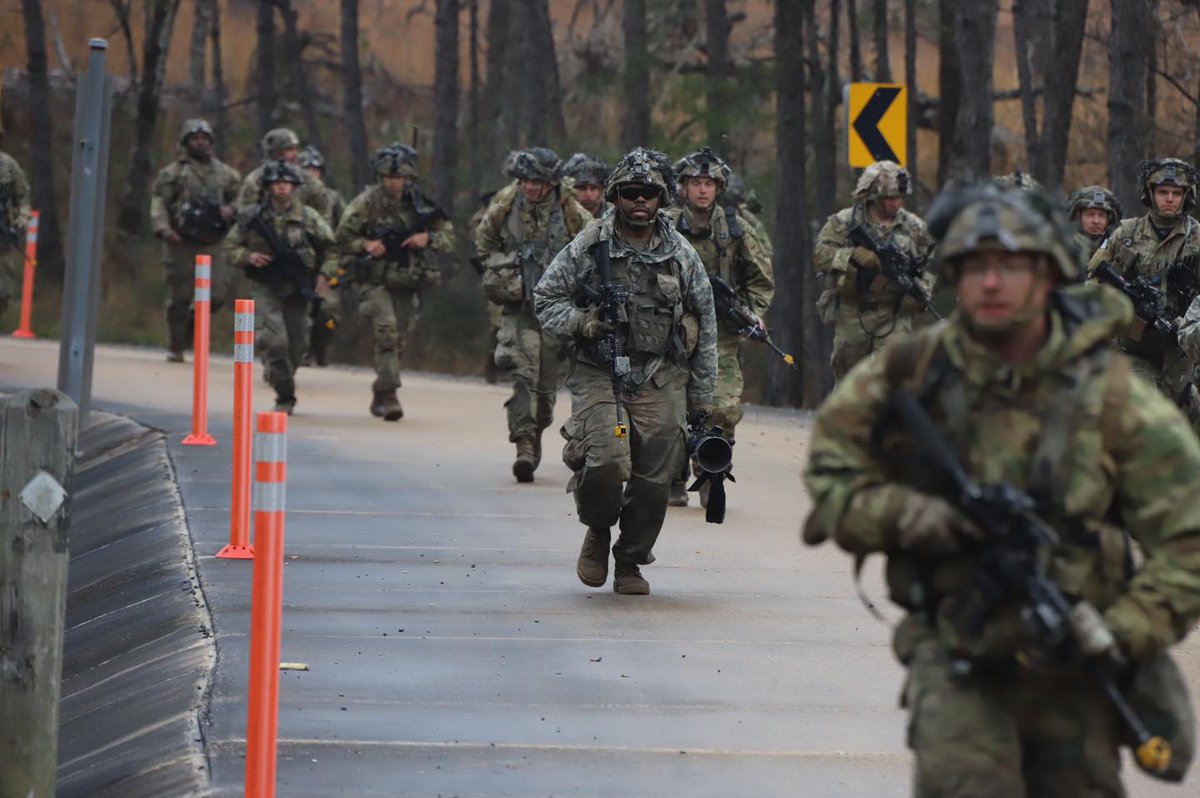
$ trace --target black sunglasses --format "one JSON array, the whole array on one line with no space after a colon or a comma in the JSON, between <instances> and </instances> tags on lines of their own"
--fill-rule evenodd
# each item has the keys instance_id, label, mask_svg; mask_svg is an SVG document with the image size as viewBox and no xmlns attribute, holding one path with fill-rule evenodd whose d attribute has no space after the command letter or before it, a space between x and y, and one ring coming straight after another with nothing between
<instances>
[{"instance_id":1,"label":"black sunglasses","mask_svg":"<svg viewBox=\"0 0 1200 798\"><path fill-rule=\"evenodd\" d=\"M630 185L620 188L618 192L621 198L631 201L639 199L648 200L658 197L661 191L659 187L647 184L648 185Z\"/></svg>"}]
</instances>

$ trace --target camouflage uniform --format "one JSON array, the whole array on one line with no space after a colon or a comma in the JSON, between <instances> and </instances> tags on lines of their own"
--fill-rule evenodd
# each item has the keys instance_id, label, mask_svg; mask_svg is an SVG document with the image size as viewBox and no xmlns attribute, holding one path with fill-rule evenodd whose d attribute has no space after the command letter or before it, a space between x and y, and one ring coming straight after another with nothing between
<instances>
[{"instance_id":1,"label":"camouflage uniform","mask_svg":"<svg viewBox=\"0 0 1200 798\"><path fill-rule=\"evenodd\" d=\"M24 258L25 247L24 232L30 218L29 186L24 174L14 158L0 151L0 229L0 281L0 318L4 315L11 298L17 294Z\"/></svg>"},{"instance_id":2,"label":"camouflage uniform","mask_svg":"<svg viewBox=\"0 0 1200 798\"><path fill-rule=\"evenodd\" d=\"M1071 197L1067 209L1069 220L1077 224L1074 239L1081 252L1085 265L1091 258L1122 218L1121 206L1112 192L1102 186L1092 185L1078 189ZM1097 209L1105 211L1108 217L1108 223L1104 232L1097 237L1093 237L1084 232L1080 221L1081 213L1087 209Z\"/></svg>"},{"instance_id":3,"label":"camouflage uniform","mask_svg":"<svg viewBox=\"0 0 1200 798\"><path fill-rule=\"evenodd\" d=\"M264 162L247 174L243 181L236 202L239 212L245 212L259 204L260 190L260 179L262 171L268 163L280 160L285 150L299 150L299 140L294 132L286 128L279 128L266 132L261 142ZM296 193L301 202L317 211L332 228L334 224L333 209L323 183L302 170L296 170L302 181Z\"/></svg>"},{"instance_id":4,"label":"camouflage uniform","mask_svg":"<svg viewBox=\"0 0 1200 798\"><path fill-rule=\"evenodd\" d=\"M572 155L565 163L563 167L564 181L569 183L572 190L582 187L592 186L602 189L611 170L599 157L580 152ZM602 194L596 207L589 207L580 198L580 202L591 215L598 218L603 212L605 207L605 201Z\"/></svg>"},{"instance_id":5,"label":"camouflage uniform","mask_svg":"<svg viewBox=\"0 0 1200 798\"><path fill-rule=\"evenodd\" d=\"M1031 176L1018 170L1014 172L999 176L994 177L993 181L996 186L1002 189L1017 189L1029 191L1041 190L1041 184Z\"/></svg>"},{"instance_id":6,"label":"camouflage uniform","mask_svg":"<svg viewBox=\"0 0 1200 798\"><path fill-rule=\"evenodd\" d=\"M276 391L276 410L290 413L296 402L294 373L308 343L309 299L296 285L288 282L265 282L257 277L261 272L249 262L252 252L277 256L264 236L250 225L256 212L241 215L225 243L226 254L232 266L243 268L251 279L251 295L255 302L255 344L264 366L264 378ZM333 233L322 216L293 198L285 209L276 208L270 197L265 196L261 216L282 244L297 252L302 262L313 273L332 278L337 272L336 243ZM283 162L269 163L262 171L264 196L275 181L286 181L300 186L299 170Z\"/></svg>"},{"instance_id":7,"label":"camouflage uniform","mask_svg":"<svg viewBox=\"0 0 1200 798\"><path fill-rule=\"evenodd\" d=\"M702 218L702 213L687 205L681 195L687 179L694 176L711 176L717 181L719 202L730 173L728 166L706 148L680 160L675 166L681 201L668 212L676 229L699 254L709 278L719 277L736 290L742 301L756 317L763 318L774 295L773 273L770 253L757 234L753 226L738 209L714 204L707 219ZM730 440L734 439L736 426L743 416L742 399L744 383L741 365L742 335L726 320L718 320L717 380L712 399L712 423L721 427Z\"/></svg>"},{"instance_id":8,"label":"camouflage uniform","mask_svg":"<svg viewBox=\"0 0 1200 798\"><path fill-rule=\"evenodd\" d=\"M574 363L567 381L572 397L572 415L560 432L566 440L562 457L574 474L567 489L574 492L578 520L588 528L578 572L583 583L598 587L606 581L611 526L620 525L620 535L611 551L616 564L615 591L625 593L649 593L636 566L654 562L652 551L664 521L671 481L684 465L686 408L708 409L716 375L716 327L711 289L699 257L661 210L653 220L654 232L642 250L629 244L620 233L617 208L610 208L600 219L588 225L553 261L534 291L538 317L546 333L576 341ZM613 283L629 286L632 295L621 310L621 323L614 332L630 359L630 374L622 380L621 405L629 426L628 438L613 434L617 414L611 368L599 342L583 338L594 301L585 299L585 286L600 287L596 256L597 246L608 246ZM611 202L622 184L658 185L662 201L670 197L673 179L669 162L659 153L638 148L618 163L605 188ZM684 321L689 315L698 331L698 342L689 349ZM591 560L603 573L587 577L584 560Z\"/></svg>"},{"instance_id":9,"label":"camouflage uniform","mask_svg":"<svg viewBox=\"0 0 1200 798\"><path fill-rule=\"evenodd\" d=\"M1196 203L1197 175L1190 165L1176 158L1144 162L1141 170L1142 200L1151 210L1144 216L1122 220L1092 257L1088 267L1091 274L1103 262L1110 262L1118 272L1129 279L1146 277L1165 293L1165 316L1171 320L1200 314L1197 286L1200 279L1200 223L1187 213ZM1200 401L1195 388L1197 359L1193 353L1197 345L1185 339L1198 334L1190 324L1176 337L1149 328L1136 341L1126 332L1116 337L1117 345L1130 356L1135 372L1157 384L1162 393L1182 406L1200 432ZM1151 195L1153 187L1166 182L1185 187L1185 199L1182 212L1174 218L1164 218L1154 209Z\"/></svg>"},{"instance_id":10,"label":"camouflage uniform","mask_svg":"<svg viewBox=\"0 0 1200 798\"><path fill-rule=\"evenodd\" d=\"M337 278L331 281L329 296L316 297L312 300L310 313L311 329L308 349L300 365L308 366L315 362L319 367L327 366L327 352L341 324L343 292ZM345 211L346 203L340 192L322 182L321 187L325 205L329 210L329 221L331 229L336 230ZM322 178L325 173L326 165L324 157L314 146L308 146L299 154L298 163L303 170L317 170Z\"/></svg>"},{"instance_id":11,"label":"camouflage uniform","mask_svg":"<svg viewBox=\"0 0 1200 798\"><path fill-rule=\"evenodd\" d=\"M878 351L891 335L912 332L915 317L923 310L917 300L902 295L892 282L876 292L861 284L864 271L873 271L879 267L856 263L853 257L856 248L849 242L849 230L856 224L864 225L875 240L881 243L889 242L911 257L923 262L931 252L933 243L921 218L901 208L892 222L880 224L872 221L869 206L878 199L912 193L908 172L890 162L879 162L864 170L854 193L855 204L830 217L819 234L814 253L814 266L825 282L825 289L817 303L824 321L836 323L831 361L836 380L841 380L855 364ZM918 283L927 296L932 296L935 277L927 270Z\"/></svg>"},{"instance_id":12,"label":"camouflage uniform","mask_svg":"<svg viewBox=\"0 0 1200 798\"><path fill-rule=\"evenodd\" d=\"M1069 599L1097 608L1117 645L1142 668L1171 661L1162 651L1182 637L1200 615L1200 449L1179 413L1129 368L1128 359L1103 344L1131 318L1128 302L1097 285L1073 285L1052 293L1046 340L1031 362L1011 365L973 338L960 314L900 340L852 370L816 414L805 481L814 503L803 532L809 545L831 538L855 557L884 553L890 596L908 612L894 632L893 651L909 671L902 703L910 712L908 741L915 754L914 796L947 798L1025 796L1120 796L1118 745L1123 741L1115 710L1078 661L1039 652L1015 602L1002 602L976 622L961 622L982 591L972 574L979 556L965 534L933 548L931 515L910 515L908 507L933 507L939 490L914 462L918 456L910 432L879 421L891 392L910 390L972 476L984 485L1006 483L1035 496L1039 513L1060 531L1061 541L1048 555L1045 573ZM1065 218L1055 213L1031 224L1035 210L1015 191L998 200L968 201L951 217L938 253L949 264L979 245L1047 253L1062 282L1074 279L1079 269ZM1119 517L1145 553L1144 567L1133 574L1127 533L1111 522Z\"/></svg>"},{"instance_id":13,"label":"camouflage uniform","mask_svg":"<svg viewBox=\"0 0 1200 798\"><path fill-rule=\"evenodd\" d=\"M489 384L495 384L497 380L497 367L495 361L495 354L503 312L502 304L485 297L487 306L488 332L484 369L485 379ZM477 229L493 199L499 198L503 203L510 204L514 202L516 194L519 190L519 181L513 181L500 189L480 196L480 206L468 221L468 228L472 233L470 245L473 249L475 245L473 234ZM471 257L471 263L480 277L485 273L482 259L476 251Z\"/></svg>"},{"instance_id":14,"label":"camouflage uniform","mask_svg":"<svg viewBox=\"0 0 1200 798\"><path fill-rule=\"evenodd\" d=\"M337 230L338 245L344 262L362 257L367 240L383 238L389 231L413 231L424 222L428 227L429 242L426 248L405 250L403 255L390 251L381 258L370 258L349 275L359 288L359 315L371 323L374 340L375 376L371 414L395 421L403 415L395 392L401 384L400 365L408 335L416 324L422 290L437 283L440 275L436 264L430 262L425 250L447 252L453 249L455 240L453 226L442 211L423 195L417 185L417 154L410 147L393 145L375 152L375 170L380 179L386 176L407 178L401 196L394 200L381 185L370 186L352 200Z\"/></svg>"},{"instance_id":15,"label":"camouflage uniform","mask_svg":"<svg viewBox=\"0 0 1200 798\"><path fill-rule=\"evenodd\" d=\"M542 147L517 153L511 160L511 174L514 178L540 180L554 187L538 204L527 202L518 185L498 193L489 206L475 232L476 248L484 266L483 285L488 298L503 305L495 357L498 368L509 374L514 392L505 404L510 441L516 444L517 458L512 469L519 481L530 481L541 459L541 433L553 422L553 409L568 363L570 340L544 332L534 313L532 291L550 261L592 218L574 197L573 191L561 189L561 162L553 152Z\"/></svg>"},{"instance_id":16,"label":"camouflage uniform","mask_svg":"<svg viewBox=\"0 0 1200 798\"><path fill-rule=\"evenodd\" d=\"M180 243L174 246L165 240L162 244L162 261L166 275L168 294L167 301L168 347L172 359L181 359L183 351L192 345L194 317L192 304L194 295L195 259L197 255L210 255L212 270L211 310L214 314L225 305L231 292L233 276L227 265L221 245L228 230L228 225L197 224L185 210L205 205L223 207L234 205L241 177L237 171L213 156L203 159L192 157L186 150L186 140L193 134L213 135L211 128L202 118L185 121L179 140L180 155L175 161L160 171L153 185L150 210L154 233L161 239L172 230L180 237Z\"/></svg>"}]
</instances>

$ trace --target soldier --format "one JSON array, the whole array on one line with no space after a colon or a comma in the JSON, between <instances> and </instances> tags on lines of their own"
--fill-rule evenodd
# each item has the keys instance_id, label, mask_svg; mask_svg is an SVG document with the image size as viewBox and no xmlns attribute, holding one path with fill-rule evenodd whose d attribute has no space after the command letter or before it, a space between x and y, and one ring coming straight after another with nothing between
<instances>
[{"instance_id":1,"label":"soldier","mask_svg":"<svg viewBox=\"0 0 1200 798\"><path fill-rule=\"evenodd\" d=\"M722 206L717 203L727 186L731 172L728 166L707 147L680 159L675 165L680 203L669 211L675 228L697 252L710 279L720 279L733 288L743 303L758 320L758 325L765 328L762 319L774 295L774 284L770 254L750 222L733 206ZM712 399L712 423L720 427L730 441L734 440L736 427L743 415L741 398L744 384L740 361L742 338L728 320L718 320L717 380ZM684 481L677 479L672 486L671 506L686 506L688 501ZM701 487L701 504L706 505L708 482Z\"/></svg>"},{"instance_id":2,"label":"soldier","mask_svg":"<svg viewBox=\"0 0 1200 798\"><path fill-rule=\"evenodd\" d=\"M763 211L763 206L761 201L754 190L748 188L744 180L739 173L731 171L726 189L721 195L721 204L726 207L733 206L738 212L745 219L758 235L759 240L765 245L769 253L773 253L767 229L760 216Z\"/></svg>"},{"instance_id":3,"label":"soldier","mask_svg":"<svg viewBox=\"0 0 1200 798\"><path fill-rule=\"evenodd\" d=\"M1122 213L1121 208L1114 194L1106 188L1096 185L1080 188L1071 197L1067 208L1069 220L1076 224L1075 240L1083 255L1085 262L1089 261L1109 233L1121 221Z\"/></svg>"},{"instance_id":4,"label":"soldier","mask_svg":"<svg viewBox=\"0 0 1200 798\"><path fill-rule=\"evenodd\" d=\"M227 265L221 245L235 218L234 204L241 178L238 172L212 155L214 136L209 123L202 119L189 119L184 123L179 140L180 152L176 160L160 171L153 186L150 211L155 235L162 240L162 258L167 280L167 322L169 337L167 361L182 363L184 350L192 344L194 317L193 307L196 255L208 255L211 259L211 309L214 314L227 303L234 277Z\"/></svg>"},{"instance_id":5,"label":"soldier","mask_svg":"<svg viewBox=\"0 0 1200 798\"><path fill-rule=\"evenodd\" d=\"M609 167L596 156L583 153L575 153L564 163L563 176L573 181L572 188L578 201L593 217L598 218L604 209L603 187L610 171Z\"/></svg>"},{"instance_id":6,"label":"soldier","mask_svg":"<svg viewBox=\"0 0 1200 798\"><path fill-rule=\"evenodd\" d=\"M404 414L396 392L401 385L400 366L408 336L416 324L422 291L440 281L439 268L426 257L428 252L450 252L455 245L454 229L443 210L426 197L418 186L417 151L398 143L377 150L372 157L379 182L360 193L348 207L336 234L344 263L353 259L348 275L359 287L359 314L371 324L374 340L375 377L369 413L386 421L398 421Z\"/></svg>"},{"instance_id":7,"label":"soldier","mask_svg":"<svg viewBox=\"0 0 1200 798\"><path fill-rule=\"evenodd\" d=\"M0 318L4 315L11 297L16 292L19 266L23 264L24 246L24 232L30 218L29 186L24 174L16 160L0 150ZM0 144L4 138L4 131L0 126Z\"/></svg>"},{"instance_id":8,"label":"soldier","mask_svg":"<svg viewBox=\"0 0 1200 798\"><path fill-rule=\"evenodd\" d=\"M819 234L814 255L815 269L824 276L825 289L817 303L823 320L836 323L831 362L836 380L842 379L853 365L879 350L892 334L911 332L915 317L924 310L925 302L901 290L895 281L882 277L880 258L871 248L850 242L851 229L859 225L876 244L891 244L910 259L916 284L927 299L933 293L935 276L923 266L933 246L922 219L903 208L904 197L913 191L908 171L892 162L880 161L866 168L858 180L853 196L854 205L830 217Z\"/></svg>"},{"instance_id":9,"label":"soldier","mask_svg":"<svg viewBox=\"0 0 1200 798\"><path fill-rule=\"evenodd\" d=\"M1142 162L1139 171L1142 203L1150 210L1143 216L1123 220L1093 255L1088 267L1093 279L1101 263L1109 263L1125 280L1140 280L1161 294L1162 318L1174 324L1175 332L1166 332L1145 324L1153 319L1139 320L1115 339L1119 348L1130 356L1135 372L1158 385L1159 389L1183 408L1200 432L1200 398L1197 394L1195 375L1200 349L1200 303L1196 303L1200 266L1200 223L1188 214L1197 202L1197 174L1190 164L1177 158L1163 158Z\"/></svg>"},{"instance_id":10,"label":"soldier","mask_svg":"<svg viewBox=\"0 0 1200 798\"><path fill-rule=\"evenodd\" d=\"M553 422L553 409L569 356L569 340L543 332L533 309L533 290L549 262L592 218L571 192L561 189L562 162L552 150L536 147L511 155L510 175L520 182L513 190L501 190L493 199L475 232L477 252L484 265L483 285L488 298L503 305L495 358L498 368L508 373L514 387L510 399L505 403L510 441L516 444L516 458L511 469L518 482L531 482L541 459L542 432Z\"/></svg>"},{"instance_id":11,"label":"soldier","mask_svg":"<svg viewBox=\"0 0 1200 798\"><path fill-rule=\"evenodd\" d=\"M264 161L244 178L236 204L239 211L250 210L258 204L260 196L260 173L266 164L275 161L283 161L298 167L300 142L298 137L292 130L285 128L278 128L267 132L261 140L261 145ZM302 181L297 194L302 203L311 207L324 217L328 225L333 226L333 212L322 182L305 171L297 169Z\"/></svg>"},{"instance_id":12,"label":"soldier","mask_svg":"<svg viewBox=\"0 0 1200 798\"><path fill-rule=\"evenodd\" d=\"M907 611L893 634L893 651L909 672L901 703L909 710L908 741L915 755L914 796L1121 796L1118 748L1126 731L1095 673L1111 671L1121 684L1148 683L1167 694L1167 712L1191 712L1178 672L1163 652L1195 625L1200 611L1200 449L1180 413L1131 370L1128 358L1102 343L1130 321L1129 303L1094 285L1075 285L1080 269L1067 220L1049 197L988 187L942 199L930 214L941 278L957 286L958 308L949 319L888 344L881 356L859 363L816 413L805 481L814 504L802 535L811 546L829 538L857 558L884 554L890 596ZM1000 521L999 511L964 515L961 497L923 466L930 434L917 438L895 413L905 399L924 410L966 471L999 506L1007 487L1032 495L1033 512L1057 529L1058 543L1022 549L1018 520L1005 532L977 527ZM982 578L1004 565L1046 578L1073 604L1065 644L1055 649L1032 636L1038 618L1022 612L1023 590ZM1144 555L1144 568L1134 572L1131 535Z\"/></svg>"},{"instance_id":13,"label":"soldier","mask_svg":"<svg viewBox=\"0 0 1200 798\"><path fill-rule=\"evenodd\" d=\"M255 302L256 345L263 360L265 381L276 391L275 411L291 414L296 404L294 373L308 343L309 303L314 293L328 290L327 280L337 272L336 244L333 233L322 216L292 196L303 180L297 168L283 161L266 163L259 171L262 194L261 203L249 211L240 213L238 221L226 242L226 253L232 265L243 269L251 282L251 294Z\"/></svg>"},{"instance_id":14,"label":"soldier","mask_svg":"<svg viewBox=\"0 0 1200 798\"><path fill-rule=\"evenodd\" d=\"M329 209L329 216L327 220L335 231L345 211L346 203L341 193L328 185L325 181L327 170L326 160L319 150L310 145L299 152L296 162L304 171L305 176L315 181L319 190L324 194L324 206Z\"/></svg>"},{"instance_id":15,"label":"soldier","mask_svg":"<svg viewBox=\"0 0 1200 798\"><path fill-rule=\"evenodd\" d=\"M340 291L333 284L329 296L314 296L311 305L310 316L311 328L309 346L301 361L302 366L316 365L322 368L328 364L327 352L341 323ZM330 228L336 230L345 209L345 200L338 191L324 183L326 164L324 157L315 147L309 146L299 153L297 162L307 176L317 181L324 196L325 207L329 209Z\"/></svg>"},{"instance_id":16,"label":"soldier","mask_svg":"<svg viewBox=\"0 0 1200 798\"><path fill-rule=\"evenodd\" d=\"M1041 190L1041 184L1029 175L1019 170L1014 172L999 176L994 177L993 180L996 186L1002 189Z\"/></svg>"},{"instance_id":17,"label":"soldier","mask_svg":"<svg viewBox=\"0 0 1200 798\"><path fill-rule=\"evenodd\" d=\"M716 372L716 326L711 289L700 258L661 209L671 198L674 181L670 162L659 152L637 148L621 159L606 183L605 196L615 207L589 226L558 254L535 290L537 313L545 332L575 340L574 364L566 381L572 396L572 415L560 432L566 440L562 457L574 474L567 489L574 492L578 520L588 528L577 563L577 576L586 586L601 587L607 579L612 526L620 524L620 535L612 547L615 593L648 594L650 589L638 566L654 562L652 551L665 517L671 481L686 464L684 429L689 407L697 424L709 412ZM624 295L606 291L606 285L628 287ZM628 436L613 432L627 420ZM623 352L629 367L622 373L623 362L613 358Z\"/></svg>"},{"instance_id":18,"label":"soldier","mask_svg":"<svg viewBox=\"0 0 1200 798\"><path fill-rule=\"evenodd\" d=\"M502 317L503 305L487 298L488 331L484 365L484 377L487 384L496 384L498 376L495 354ZM477 229L493 199L503 192L511 192L513 197L506 201L512 202L519 187L518 181L514 181L500 190L486 192L479 196L479 206L468 222L468 229L473 232ZM483 262L476 251L469 259L478 275L482 278L484 271ZM475 246L473 236L469 244L473 250Z\"/></svg>"}]
</instances>

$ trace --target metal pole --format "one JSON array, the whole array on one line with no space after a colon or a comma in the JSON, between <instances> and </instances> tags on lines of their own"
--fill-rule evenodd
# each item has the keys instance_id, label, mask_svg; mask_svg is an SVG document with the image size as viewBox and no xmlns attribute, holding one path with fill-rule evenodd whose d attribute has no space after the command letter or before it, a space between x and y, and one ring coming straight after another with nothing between
<instances>
[{"instance_id":1,"label":"metal pole","mask_svg":"<svg viewBox=\"0 0 1200 798\"><path fill-rule=\"evenodd\" d=\"M106 39L91 39L88 69L77 89L73 149L66 273L63 297L62 332L59 357L58 389L72 397L78 407L79 426L85 428L90 404L93 353L98 309L100 263L102 251L111 113L111 80L105 71L107 44Z\"/></svg>"}]
</instances>

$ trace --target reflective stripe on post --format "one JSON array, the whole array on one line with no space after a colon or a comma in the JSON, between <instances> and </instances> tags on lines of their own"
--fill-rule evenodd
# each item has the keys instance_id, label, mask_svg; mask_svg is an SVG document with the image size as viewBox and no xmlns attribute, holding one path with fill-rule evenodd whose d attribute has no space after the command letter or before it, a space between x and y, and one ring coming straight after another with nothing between
<instances>
[{"instance_id":1,"label":"reflective stripe on post","mask_svg":"<svg viewBox=\"0 0 1200 798\"><path fill-rule=\"evenodd\" d=\"M245 795L249 798L272 798L275 794L282 614L282 585L285 523L286 449L287 413L274 412L258 414L255 444L254 522L256 554L253 572L250 664L246 748Z\"/></svg>"},{"instance_id":2,"label":"reflective stripe on post","mask_svg":"<svg viewBox=\"0 0 1200 798\"><path fill-rule=\"evenodd\" d=\"M249 540L251 500L252 392L254 342L254 300L238 299L235 303L234 326L234 398L232 444L232 476L230 542L216 556L221 558L250 559L254 558L254 549Z\"/></svg>"},{"instance_id":3,"label":"reflective stripe on post","mask_svg":"<svg viewBox=\"0 0 1200 798\"><path fill-rule=\"evenodd\" d=\"M194 355L192 432L181 441L185 445L217 445L215 440L207 431L208 378L211 312L211 256L200 254L195 259L194 298L194 336L193 347Z\"/></svg>"},{"instance_id":4,"label":"reflective stripe on post","mask_svg":"<svg viewBox=\"0 0 1200 798\"><path fill-rule=\"evenodd\" d=\"M31 339L36 337L31 328L34 283L37 263L37 247L40 213L32 210L26 231L25 252L22 291L22 296L18 329L12 333L15 338Z\"/></svg>"}]
</instances>

